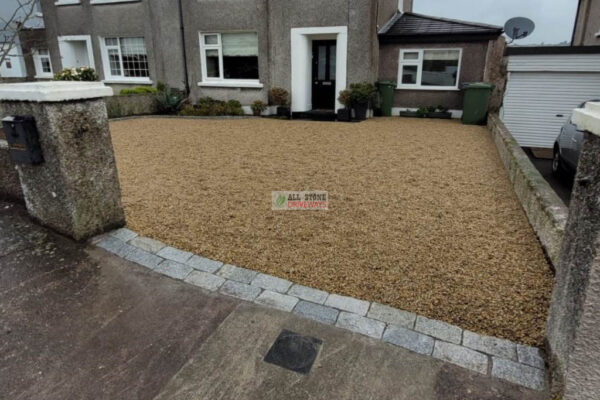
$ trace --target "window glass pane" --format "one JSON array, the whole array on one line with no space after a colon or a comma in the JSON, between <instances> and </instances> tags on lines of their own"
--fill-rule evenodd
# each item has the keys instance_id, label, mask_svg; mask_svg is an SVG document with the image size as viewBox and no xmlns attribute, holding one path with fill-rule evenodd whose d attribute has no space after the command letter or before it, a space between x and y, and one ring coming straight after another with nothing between
<instances>
[{"instance_id":1,"label":"window glass pane","mask_svg":"<svg viewBox=\"0 0 600 400\"><path fill-rule=\"evenodd\" d=\"M106 46L118 46L118 39L116 38L105 38L105 42Z\"/></svg>"},{"instance_id":2,"label":"window glass pane","mask_svg":"<svg viewBox=\"0 0 600 400\"><path fill-rule=\"evenodd\" d=\"M147 56L144 38L121 38L120 41L123 69L123 76L128 77L149 77L149 72Z\"/></svg>"},{"instance_id":3,"label":"window glass pane","mask_svg":"<svg viewBox=\"0 0 600 400\"><path fill-rule=\"evenodd\" d=\"M5 65L7 69L11 69L12 68L12 64L10 58L5 58Z\"/></svg>"},{"instance_id":4,"label":"window glass pane","mask_svg":"<svg viewBox=\"0 0 600 400\"><path fill-rule=\"evenodd\" d=\"M207 77L212 78L220 78L219 61L219 51L215 49L206 50L206 63Z\"/></svg>"},{"instance_id":5,"label":"window glass pane","mask_svg":"<svg viewBox=\"0 0 600 400\"><path fill-rule=\"evenodd\" d=\"M204 38L204 43L207 45L217 45L218 43L218 35L205 35Z\"/></svg>"},{"instance_id":6,"label":"window glass pane","mask_svg":"<svg viewBox=\"0 0 600 400\"><path fill-rule=\"evenodd\" d=\"M423 66L421 84L425 86L455 86L457 82L457 76L460 52L457 50L425 50L423 58Z\"/></svg>"},{"instance_id":7,"label":"window glass pane","mask_svg":"<svg viewBox=\"0 0 600 400\"><path fill-rule=\"evenodd\" d=\"M258 79L258 39L256 33L225 33L221 35L223 58L223 74L225 79Z\"/></svg>"},{"instance_id":8,"label":"window glass pane","mask_svg":"<svg viewBox=\"0 0 600 400\"><path fill-rule=\"evenodd\" d=\"M52 72L49 58L45 57L44 56L41 60L42 71L45 73L50 73Z\"/></svg>"},{"instance_id":9,"label":"window glass pane","mask_svg":"<svg viewBox=\"0 0 600 400\"><path fill-rule=\"evenodd\" d=\"M415 65L406 65L402 67L402 73L401 82L404 84L416 84L417 80L417 71L418 67Z\"/></svg>"},{"instance_id":10,"label":"window glass pane","mask_svg":"<svg viewBox=\"0 0 600 400\"><path fill-rule=\"evenodd\" d=\"M403 59L406 60L417 60L419 57L419 53L417 52L407 52L403 53Z\"/></svg>"},{"instance_id":11,"label":"window glass pane","mask_svg":"<svg viewBox=\"0 0 600 400\"><path fill-rule=\"evenodd\" d=\"M108 52L108 56L111 74L113 76L119 76L121 75L121 71L119 58L119 54L117 49L109 49Z\"/></svg>"},{"instance_id":12,"label":"window glass pane","mask_svg":"<svg viewBox=\"0 0 600 400\"><path fill-rule=\"evenodd\" d=\"M323 45L322 46L318 46L318 50L317 71L317 79L320 80L326 80L326 73L327 51L327 46Z\"/></svg>"},{"instance_id":13,"label":"window glass pane","mask_svg":"<svg viewBox=\"0 0 600 400\"><path fill-rule=\"evenodd\" d=\"M336 78L336 45L331 45L330 48L330 61L329 59L330 66L329 70L330 68L329 75L330 73L329 79L331 80L335 80Z\"/></svg>"}]
</instances>

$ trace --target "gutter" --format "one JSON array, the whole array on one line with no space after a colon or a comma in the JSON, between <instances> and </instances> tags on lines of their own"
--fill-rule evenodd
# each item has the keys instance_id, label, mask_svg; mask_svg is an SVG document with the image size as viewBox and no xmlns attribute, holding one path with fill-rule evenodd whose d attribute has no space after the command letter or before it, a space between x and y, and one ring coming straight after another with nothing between
<instances>
[{"instance_id":1,"label":"gutter","mask_svg":"<svg viewBox=\"0 0 600 400\"><path fill-rule=\"evenodd\" d=\"M188 74L187 54L186 49L185 35L183 14L182 5L182 0L178 0L179 21L180 25L180 30L182 45L183 64L184 70L184 79L185 91L187 97L190 93L190 88Z\"/></svg>"}]
</instances>

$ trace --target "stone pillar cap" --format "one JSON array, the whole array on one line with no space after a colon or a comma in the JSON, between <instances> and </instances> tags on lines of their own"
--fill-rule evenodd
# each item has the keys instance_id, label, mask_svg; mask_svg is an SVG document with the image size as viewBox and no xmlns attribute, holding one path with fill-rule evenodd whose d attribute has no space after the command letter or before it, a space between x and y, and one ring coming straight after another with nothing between
<instances>
[{"instance_id":1,"label":"stone pillar cap","mask_svg":"<svg viewBox=\"0 0 600 400\"><path fill-rule=\"evenodd\" d=\"M596 135L600 136L600 102L587 102L584 108L574 110L572 120L575 125L577 125L578 129L584 130Z\"/></svg>"},{"instance_id":2,"label":"stone pillar cap","mask_svg":"<svg viewBox=\"0 0 600 400\"><path fill-rule=\"evenodd\" d=\"M8 84L0 84L0 101L19 101L42 102L56 102L104 97L113 95L113 89L100 82L60 81L47 81L43 82L32 82Z\"/></svg>"}]
</instances>

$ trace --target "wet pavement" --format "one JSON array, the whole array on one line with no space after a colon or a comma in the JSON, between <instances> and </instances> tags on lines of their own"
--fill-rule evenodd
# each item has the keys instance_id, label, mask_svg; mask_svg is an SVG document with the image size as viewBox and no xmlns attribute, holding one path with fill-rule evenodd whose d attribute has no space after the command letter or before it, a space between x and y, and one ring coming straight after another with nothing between
<instances>
[{"instance_id":1,"label":"wet pavement","mask_svg":"<svg viewBox=\"0 0 600 400\"><path fill-rule=\"evenodd\" d=\"M546 399L547 393L536 392L353 333L296 316L205 291L196 287L158 274L89 245L74 242L31 223L21 206L0 202L0 398L5 399L359 399ZM319 351L309 373L301 374L264 361L265 356L283 329L321 340Z\"/></svg>"}]
</instances>

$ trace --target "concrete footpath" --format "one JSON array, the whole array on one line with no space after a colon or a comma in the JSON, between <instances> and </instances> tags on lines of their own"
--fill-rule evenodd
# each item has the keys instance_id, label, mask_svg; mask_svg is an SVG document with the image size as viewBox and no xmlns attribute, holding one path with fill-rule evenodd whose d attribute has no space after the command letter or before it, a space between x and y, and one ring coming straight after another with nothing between
<instances>
[{"instance_id":1,"label":"concrete footpath","mask_svg":"<svg viewBox=\"0 0 600 400\"><path fill-rule=\"evenodd\" d=\"M469 400L547 399L548 395L480 374L379 341L300 317L213 293L154 272L91 246L74 242L32 223L22 206L0 202L0 399L374 399L454 399ZM311 371L305 375L262 361L282 329L317 338L323 342Z\"/></svg>"}]
</instances>

